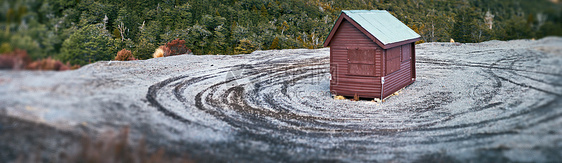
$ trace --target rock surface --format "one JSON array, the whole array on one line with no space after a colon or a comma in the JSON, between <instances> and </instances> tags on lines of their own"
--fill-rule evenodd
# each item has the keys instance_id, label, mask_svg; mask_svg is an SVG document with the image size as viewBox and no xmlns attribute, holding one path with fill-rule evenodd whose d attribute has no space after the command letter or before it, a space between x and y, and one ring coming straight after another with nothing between
<instances>
[{"instance_id":1,"label":"rock surface","mask_svg":"<svg viewBox=\"0 0 562 163\"><path fill-rule=\"evenodd\" d=\"M129 125L133 139L145 138L151 146L162 147L171 153L187 153L198 160L246 162L279 161L368 161L431 162L436 160L451 162L473 160L477 162L488 161L547 162L562 160L562 37L550 37L539 40L490 41L472 44L444 43L425 43L416 46L417 64L417 81L381 103L370 101L335 100L329 92L329 49L307 50L303 49L259 51L246 55L224 56L208 55L204 56L186 55L127 62L112 61L94 63L73 71L57 72L27 71L0 71L0 159L6 161L13 160L30 149L42 149L46 159L54 157L62 150L76 147L77 134L95 135L107 130L115 130Z\"/></svg>"}]
</instances>

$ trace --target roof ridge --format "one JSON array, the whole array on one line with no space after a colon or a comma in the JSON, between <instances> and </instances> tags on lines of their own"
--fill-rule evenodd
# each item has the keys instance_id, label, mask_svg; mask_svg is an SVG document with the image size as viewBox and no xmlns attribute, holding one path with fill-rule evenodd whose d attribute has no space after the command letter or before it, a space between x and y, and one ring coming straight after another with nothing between
<instances>
[{"instance_id":1,"label":"roof ridge","mask_svg":"<svg viewBox=\"0 0 562 163\"><path fill-rule=\"evenodd\" d=\"M369 34L378 39L381 43L385 45L394 43L406 40L420 38L421 36L414 31L389 12L385 10L342 10L342 13L344 13L350 18L354 21L360 26L364 28Z\"/></svg>"}]
</instances>

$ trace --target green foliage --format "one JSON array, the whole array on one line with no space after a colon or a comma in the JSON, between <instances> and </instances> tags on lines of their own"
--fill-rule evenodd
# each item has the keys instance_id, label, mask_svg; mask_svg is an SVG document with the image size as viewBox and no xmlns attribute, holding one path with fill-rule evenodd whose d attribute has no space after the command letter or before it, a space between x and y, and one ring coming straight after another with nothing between
<instances>
[{"instance_id":1,"label":"green foliage","mask_svg":"<svg viewBox=\"0 0 562 163\"><path fill-rule=\"evenodd\" d=\"M40 44L30 36L21 33L17 33L13 35L12 34L9 38L9 44L13 47L11 48L24 49L27 51L31 58L36 59L36 58L40 58L44 57L40 55L44 54L43 55L45 54L40 47Z\"/></svg>"},{"instance_id":2,"label":"green foliage","mask_svg":"<svg viewBox=\"0 0 562 163\"><path fill-rule=\"evenodd\" d=\"M159 44L160 44L158 35L160 31L160 27L159 24L154 21L154 22L143 23L140 28L140 33L138 37L137 45L138 45L133 51L133 55L138 59L147 59L152 58L152 55L155 49L157 49Z\"/></svg>"},{"instance_id":3,"label":"green foliage","mask_svg":"<svg viewBox=\"0 0 562 163\"><path fill-rule=\"evenodd\" d=\"M518 18L512 18L506 21L502 31L500 32L506 32L501 34L505 37L499 39L506 40L508 40L520 38L531 38L533 34L529 24L524 20L526 19Z\"/></svg>"},{"instance_id":4,"label":"green foliage","mask_svg":"<svg viewBox=\"0 0 562 163\"><path fill-rule=\"evenodd\" d=\"M279 45L279 38L277 37L275 37L272 43L269 48L270 49L279 49L280 48Z\"/></svg>"},{"instance_id":5,"label":"green foliage","mask_svg":"<svg viewBox=\"0 0 562 163\"><path fill-rule=\"evenodd\" d=\"M152 58L152 54L156 48L176 39L185 40L185 46L198 55L207 54L246 54L255 50L297 48L320 48L342 10L386 10L420 34L423 42L448 41L452 38L459 42L477 42L495 39L503 40L527 38L538 38L553 35L562 35L562 3L554 4L549 1L505 0L500 1L478 0L457 1L453 0L322 0L288 0L284 1L272 0L242 0L226 1L186 0L182 1L124 0L120 1L100 0L58 0L18 1L11 0L2 3L0 14L0 40L5 49L25 49L33 60L53 56L75 63L84 64L100 60L109 60L113 54L124 48L130 49L134 57L140 59ZM97 36L89 35L86 29L97 31L104 34ZM488 12L494 17L487 17Z\"/></svg>"},{"instance_id":6,"label":"green foliage","mask_svg":"<svg viewBox=\"0 0 562 163\"><path fill-rule=\"evenodd\" d=\"M475 13L473 8L462 8L464 9L460 9L460 11L455 18L455 22L454 27L452 31L452 36L455 41L460 42L474 42L476 41L473 37L479 29L478 28L478 22L477 20L478 16L476 12Z\"/></svg>"},{"instance_id":7,"label":"green foliage","mask_svg":"<svg viewBox=\"0 0 562 163\"><path fill-rule=\"evenodd\" d=\"M140 39L138 43L139 45L143 45L141 46L136 47L133 52L133 56L135 56L135 58L142 59L147 59L152 58L152 54L157 47L157 45L151 42L150 42L146 39Z\"/></svg>"},{"instance_id":8,"label":"green foliage","mask_svg":"<svg viewBox=\"0 0 562 163\"><path fill-rule=\"evenodd\" d=\"M71 64L75 64L84 65L93 62L103 60L109 60L113 59L113 56L117 51L115 44L116 41L112 39L109 33L106 29L103 29L103 24L95 24L91 25L88 25L80 29L73 34L67 39L64 42L61 49L61 53L58 57L61 61L65 62L69 62Z\"/></svg>"},{"instance_id":9,"label":"green foliage","mask_svg":"<svg viewBox=\"0 0 562 163\"><path fill-rule=\"evenodd\" d=\"M248 54L255 50L255 46L254 45L250 40L244 39L242 40L240 40L238 46L237 45L234 49L235 54Z\"/></svg>"},{"instance_id":10,"label":"green foliage","mask_svg":"<svg viewBox=\"0 0 562 163\"><path fill-rule=\"evenodd\" d=\"M194 53L198 55L205 54L210 49L207 49L209 41L210 41L210 37L212 34L212 32L208 31L205 27L198 24L196 24L190 29L189 33L187 41L186 39L186 44L188 44L188 47L193 50Z\"/></svg>"},{"instance_id":11,"label":"green foliage","mask_svg":"<svg viewBox=\"0 0 562 163\"><path fill-rule=\"evenodd\" d=\"M0 54L7 53L8 53L12 51L12 48L10 44L8 43L2 43L0 46Z\"/></svg>"}]
</instances>

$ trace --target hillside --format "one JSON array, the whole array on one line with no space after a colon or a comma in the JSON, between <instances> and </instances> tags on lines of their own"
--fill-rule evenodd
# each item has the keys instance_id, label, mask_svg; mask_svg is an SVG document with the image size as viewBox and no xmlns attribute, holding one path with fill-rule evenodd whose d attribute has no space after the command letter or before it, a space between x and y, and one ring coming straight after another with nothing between
<instances>
[{"instance_id":1,"label":"hillside","mask_svg":"<svg viewBox=\"0 0 562 163\"><path fill-rule=\"evenodd\" d=\"M196 54L247 54L257 50L305 48L320 48L341 10L350 9L387 10L420 34L424 42L447 42L452 38L458 42L480 42L488 40L538 39L547 36L562 35L562 4L544 0L470 0L466 1L444 0L292 0L285 1L271 0L174 0L164 1L142 0L124 0L120 1L106 0L37 0L33 1L1 0L2 8L0 15L0 53L6 53L18 49L25 49L33 59L52 57L66 63L83 65L97 61L105 61L112 60L120 49L130 50L136 59L149 59L156 48L177 38L185 40L187 46Z\"/></svg>"},{"instance_id":2,"label":"hillside","mask_svg":"<svg viewBox=\"0 0 562 163\"><path fill-rule=\"evenodd\" d=\"M81 146L79 134L103 138L103 132L129 126L131 142L136 145L143 136L151 149L162 148L169 153L179 155L188 154L191 159L202 161L264 162L327 161L387 161L410 162L461 161L492 162L496 161L535 162L554 162L562 158L562 109L562 37L549 37L538 40L491 41L471 44L437 43L424 43L417 46L417 81L384 102L336 100L329 94L329 49L300 49L257 51L247 55L183 55L135 61L105 61L87 65L77 70L60 72L44 71L0 71L0 161L15 160L19 154L30 157L29 150L36 149L45 160L56 160L62 151L74 151Z\"/></svg>"}]
</instances>

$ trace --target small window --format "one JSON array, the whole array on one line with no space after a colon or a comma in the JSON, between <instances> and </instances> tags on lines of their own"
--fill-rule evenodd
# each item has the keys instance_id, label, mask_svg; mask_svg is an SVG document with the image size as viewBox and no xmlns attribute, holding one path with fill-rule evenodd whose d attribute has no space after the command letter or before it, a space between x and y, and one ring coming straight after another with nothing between
<instances>
[{"instance_id":1,"label":"small window","mask_svg":"<svg viewBox=\"0 0 562 163\"><path fill-rule=\"evenodd\" d=\"M403 45L402 48L402 60L401 60L402 62L409 61L411 58L411 44L405 44L407 45Z\"/></svg>"},{"instance_id":2,"label":"small window","mask_svg":"<svg viewBox=\"0 0 562 163\"><path fill-rule=\"evenodd\" d=\"M369 76L375 76L375 50L377 49L368 49L352 48L348 48L347 52L348 52L348 75Z\"/></svg>"},{"instance_id":3,"label":"small window","mask_svg":"<svg viewBox=\"0 0 562 163\"><path fill-rule=\"evenodd\" d=\"M392 73L400 69L401 57L401 47L395 47L387 50L386 59L386 73L387 75Z\"/></svg>"}]
</instances>

